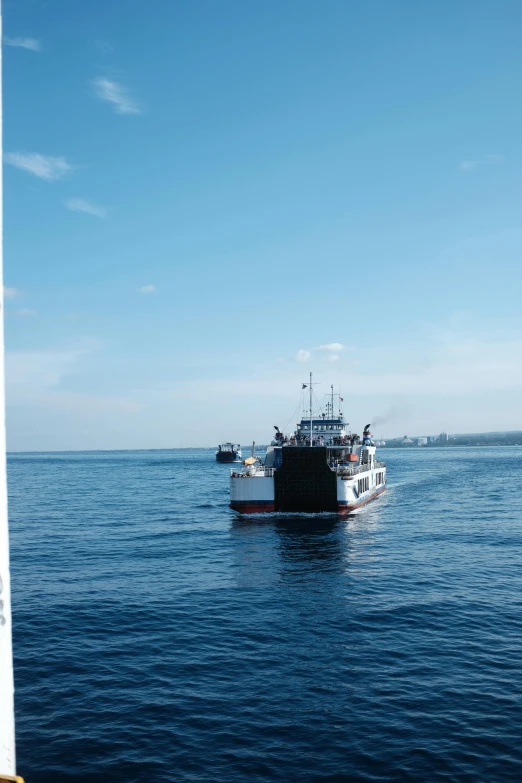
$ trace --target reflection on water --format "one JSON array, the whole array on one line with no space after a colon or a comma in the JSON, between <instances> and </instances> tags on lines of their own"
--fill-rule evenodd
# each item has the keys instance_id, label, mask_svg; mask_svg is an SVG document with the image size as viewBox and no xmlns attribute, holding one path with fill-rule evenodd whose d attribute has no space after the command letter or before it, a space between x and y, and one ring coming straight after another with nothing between
<instances>
[{"instance_id":1,"label":"reflection on water","mask_svg":"<svg viewBox=\"0 0 522 783\"><path fill-rule=\"evenodd\" d=\"M318 579L320 575L349 573L358 579L366 574L373 574L381 558L378 531L386 519L385 509L387 505L383 495L357 512L346 517L330 514L271 514L234 517L231 526L231 534L234 539L237 584L243 587L265 585L281 579L290 578L298 582Z\"/></svg>"},{"instance_id":2,"label":"reflection on water","mask_svg":"<svg viewBox=\"0 0 522 783\"><path fill-rule=\"evenodd\" d=\"M282 572L297 573L306 573L311 567L322 570L343 570L343 546L345 542L342 532L342 521L336 516L331 517L319 515L313 516L286 515L274 518L274 528L278 538Z\"/></svg>"},{"instance_id":3,"label":"reflection on water","mask_svg":"<svg viewBox=\"0 0 522 783\"><path fill-rule=\"evenodd\" d=\"M252 517L234 517L230 527L230 531L234 561L234 572L237 586L243 588L267 586L277 580L278 568L277 543L273 534L273 528L268 517L254 516Z\"/></svg>"},{"instance_id":4,"label":"reflection on water","mask_svg":"<svg viewBox=\"0 0 522 783\"><path fill-rule=\"evenodd\" d=\"M234 539L238 580L242 585L266 583L268 577L291 575L295 577L306 577L311 574L330 572L342 572L350 560L354 537L350 531L351 517L342 518L337 515L310 515L272 514L237 518L232 521L231 534Z\"/></svg>"}]
</instances>

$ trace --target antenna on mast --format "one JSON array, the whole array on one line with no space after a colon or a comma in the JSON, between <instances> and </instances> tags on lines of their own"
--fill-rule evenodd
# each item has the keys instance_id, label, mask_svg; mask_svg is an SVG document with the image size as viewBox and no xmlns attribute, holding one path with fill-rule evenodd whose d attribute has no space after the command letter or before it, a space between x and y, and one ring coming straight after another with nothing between
<instances>
[{"instance_id":1,"label":"antenna on mast","mask_svg":"<svg viewBox=\"0 0 522 783\"><path fill-rule=\"evenodd\" d=\"M313 386L318 384L312 382L312 372L310 372L310 379L308 384L302 383L302 389L309 388L310 408L309 412L310 418L310 447L312 447L313 422Z\"/></svg>"}]
</instances>

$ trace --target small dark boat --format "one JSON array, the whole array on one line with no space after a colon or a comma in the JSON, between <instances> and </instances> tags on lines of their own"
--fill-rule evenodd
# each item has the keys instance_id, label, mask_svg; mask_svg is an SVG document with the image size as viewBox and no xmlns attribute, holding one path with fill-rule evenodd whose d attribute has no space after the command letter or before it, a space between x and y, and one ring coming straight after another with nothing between
<instances>
[{"instance_id":1,"label":"small dark boat","mask_svg":"<svg viewBox=\"0 0 522 783\"><path fill-rule=\"evenodd\" d=\"M242 456L241 448L239 444L225 443L219 446L216 452L216 460L221 463L228 463L241 462Z\"/></svg>"}]
</instances>

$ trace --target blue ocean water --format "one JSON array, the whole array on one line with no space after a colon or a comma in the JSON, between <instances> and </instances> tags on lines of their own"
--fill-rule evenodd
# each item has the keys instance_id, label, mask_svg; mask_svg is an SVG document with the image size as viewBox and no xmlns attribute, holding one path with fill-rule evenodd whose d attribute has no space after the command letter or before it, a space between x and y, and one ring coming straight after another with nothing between
<instances>
[{"instance_id":1,"label":"blue ocean water","mask_svg":"<svg viewBox=\"0 0 522 783\"><path fill-rule=\"evenodd\" d=\"M216 464L211 450L10 455L9 472L18 767L28 783L153 781L234 783L276 781L522 781L522 448L382 450L388 464L389 490L352 517L274 515L241 520L227 508L229 467Z\"/></svg>"}]
</instances>

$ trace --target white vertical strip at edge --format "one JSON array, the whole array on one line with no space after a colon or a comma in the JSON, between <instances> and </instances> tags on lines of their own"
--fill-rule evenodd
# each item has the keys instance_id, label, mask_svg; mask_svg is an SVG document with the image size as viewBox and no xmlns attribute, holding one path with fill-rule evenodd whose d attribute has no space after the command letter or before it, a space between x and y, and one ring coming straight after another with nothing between
<instances>
[{"instance_id":1,"label":"white vertical strip at edge","mask_svg":"<svg viewBox=\"0 0 522 783\"><path fill-rule=\"evenodd\" d=\"M15 775L14 697L14 682L13 675L9 556L9 548L7 500L6 451L5 422L4 356L4 313L3 290L3 165L0 169L0 349L0 581L0 775ZM2 48L0 44L0 156L3 152L2 133ZM0 1L0 41L2 33L2 10Z\"/></svg>"}]
</instances>

